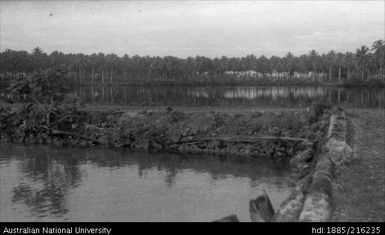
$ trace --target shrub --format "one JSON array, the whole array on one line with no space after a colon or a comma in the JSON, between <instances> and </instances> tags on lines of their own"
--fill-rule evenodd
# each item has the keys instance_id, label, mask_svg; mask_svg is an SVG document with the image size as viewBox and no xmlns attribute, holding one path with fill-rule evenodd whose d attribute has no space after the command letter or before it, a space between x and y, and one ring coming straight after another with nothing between
<instances>
[{"instance_id":1,"label":"shrub","mask_svg":"<svg viewBox=\"0 0 385 235\"><path fill-rule=\"evenodd\" d=\"M23 97L28 96L28 97L43 103L49 103L55 101L64 101L65 95L69 89L67 75L68 74L65 68L53 68L35 72L27 76L23 76L15 80L11 81L9 88L12 93L19 99L23 99Z\"/></svg>"},{"instance_id":2,"label":"shrub","mask_svg":"<svg viewBox=\"0 0 385 235\"><path fill-rule=\"evenodd\" d=\"M331 109L332 105L327 100L321 99L313 102L311 106L309 107L308 112L309 116L308 117L309 123L313 123L318 121L321 116L325 113L325 110Z\"/></svg>"}]
</instances>

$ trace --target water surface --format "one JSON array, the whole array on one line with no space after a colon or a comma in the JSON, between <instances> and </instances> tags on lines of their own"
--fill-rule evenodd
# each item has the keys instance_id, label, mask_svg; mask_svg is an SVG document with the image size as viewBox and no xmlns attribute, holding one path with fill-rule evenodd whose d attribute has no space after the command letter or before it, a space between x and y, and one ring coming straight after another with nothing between
<instances>
[{"instance_id":1,"label":"water surface","mask_svg":"<svg viewBox=\"0 0 385 235\"><path fill-rule=\"evenodd\" d=\"M159 86L155 87L135 86L83 86L76 89L74 93L80 97L85 103L114 104L149 105L155 105L159 104L168 105L193 106L237 106L241 105L246 106L281 107L304 107L319 99L325 99L334 104L352 108L381 108L385 107L385 89L361 88L316 87L312 86L225 86Z\"/></svg>"},{"instance_id":2,"label":"water surface","mask_svg":"<svg viewBox=\"0 0 385 235\"><path fill-rule=\"evenodd\" d=\"M312 103L314 100L325 99L334 104L349 108L385 108L385 88L349 88L306 86L106 86L97 85L95 86L81 86L77 87L69 93L79 96L84 103L101 104L140 105L162 105L193 106L220 106L224 107L245 106L282 108L286 107L295 108L305 107ZM0 89L0 98L5 99L11 98L12 94L4 88Z\"/></svg>"},{"instance_id":3,"label":"water surface","mask_svg":"<svg viewBox=\"0 0 385 235\"><path fill-rule=\"evenodd\" d=\"M285 163L243 158L232 158L224 156L200 155L186 155L124 151L105 149L57 148L45 146L25 146L0 144L0 221L211 221L232 214L237 214L241 221L249 221L248 203L265 189L269 194L275 209L288 195L293 183L288 178L289 172Z\"/></svg>"}]
</instances>

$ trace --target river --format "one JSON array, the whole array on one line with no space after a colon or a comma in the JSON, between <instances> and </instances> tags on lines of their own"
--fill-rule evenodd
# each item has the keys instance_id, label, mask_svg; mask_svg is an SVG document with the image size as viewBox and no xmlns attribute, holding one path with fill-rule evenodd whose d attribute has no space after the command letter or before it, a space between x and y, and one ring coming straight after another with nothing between
<instances>
[{"instance_id":1,"label":"river","mask_svg":"<svg viewBox=\"0 0 385 235\"><path fill-rule=\"evenodd\" d=\"M80 86L73 89L69 94L79 96L83 102L93 104L107 104L152 106L157 105L196 106L232 107L236 106L271 107L278 108L287 107L294 108L307 106L315 100L324 99L336 105L340 105L347 108L385 108L385 88L350 88L303 86ZM12 94L4 88L0 88L0 98L7 100L11 98Z\"/></svg>"},{"instance_id":2,"label":"river","mask_svg":"<svg viewBox=\"0 0 385 235\"><path fill-rule=\"evenodd\" d=\"M265 159L232 158L224 156L203 155L182 155L166 153L154 153L105 149L59 148L44 146L25 146L6 144L0 144L0 221L196 221L211 221L232 214L237 214L241 221L250 221L248 205L250 199L254 199L265 189L269 195L275 208L287 197L293 185L289 177L289 171L286 162L275 162Z\"/></svg>"},{"instance_id":3,"label":"river","mask_svg":"<svg viewBox=\"0 0 385 235\"><path fill-rule=\"evenodd\" d=\"M385 88L348 88L326 87L302 86L233 86L229 87L223 86L139 86L81 86L74 90L72 93L80 97L83 102L101 104L142 105L160 105L195 106L239 106L288 107L304 107L310 104L315 100L324 99L334 104L349 108L385 108Z\"/></svg>"}]
</instances>

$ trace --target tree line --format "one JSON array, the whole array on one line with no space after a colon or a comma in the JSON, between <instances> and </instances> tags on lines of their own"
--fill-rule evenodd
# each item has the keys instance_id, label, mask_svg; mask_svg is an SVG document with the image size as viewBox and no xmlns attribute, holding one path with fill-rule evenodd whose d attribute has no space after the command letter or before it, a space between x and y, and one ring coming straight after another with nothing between
<instances>
[{"instance_id":1,"label":"tree line","mask_svg":"<svg viewBox=\"0 0 385 235\"><path fill-rule=\"evenodd\" d=\"M369 47L363 45L354 52L341 53L333 51L321 54L314 50L302 55L296 56L289 52L283 57L275 56L267 57L263 55L258 57L252 54L242 57L230 57L223 56L219 58L210 58L202 56L190 57L184 59L172 56L161 57L157 56L130 56L126 54L120 57L115 54L94 53L90 55L71 53L67 54L57 51L47 54L41 48L37 47L30 53L26 51L17 51L8 49L0 53L0 72L2 80L11 79L16 76L23 76L33 72L56 67L65 67L72 73L72 78L82 83L112 83L112 79L121 82L160 82L164 81L185 83L204 82L225 83L231 81L237 81L294 82L302 83L311 82L321 83L326 82L342 82L354 80L363 82L373 80L384 80L385 56L385 40L377 40Z\"/></svg>"}]
</instances>

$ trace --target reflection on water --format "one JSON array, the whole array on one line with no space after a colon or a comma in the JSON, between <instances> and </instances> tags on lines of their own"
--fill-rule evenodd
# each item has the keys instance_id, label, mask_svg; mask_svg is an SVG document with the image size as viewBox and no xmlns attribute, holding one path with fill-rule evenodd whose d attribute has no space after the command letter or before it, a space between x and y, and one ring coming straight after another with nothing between
<instances>
[{"instance_id":1,"label":"reflection on water","mask_svg":"<svg viewBox=\"0 0 385 235\"><path fill-rule=\"evenodd\" d=\"M296 98L307 97L311 98L322 97L326 95L326 90L319 87L312 87L310 90L309 87L298 87L295 89L290 89L290 87L269 87L268 89L258 88L260 89L255 88L243 87L238 87L224 93L224 97L229 99L244 98L252 100L253 99L264 97L269 97L273 100L276 100L280 98L286 98L291 97Z\"/></svg>"},{"instance_id":2,"label":"reflection on water","mask_svg":"<svg viewBox=\"0 0 385 235\"><path fill-rule=\"evenodd\" d=\"M151 86L80 86L71 93L78 95L85 103L110 104L149 105L169 105L192 106L236 106L243 105L247 106L278 107L303 107L308 106L314 99L326 99L331 103L351 108L385 108L385 89L353 88L320 87L286 86L271 86L255 87L251 86L243 87L187 86L159 86L155 87ZM6 99L13 95L3 89L0 92L0 99Z\"/></svg>"},{"instance_id":3,"label":"reflection on water","mask_svg":"<svg viewBox=\"0 0 385 235\"><path fill-rule=\"evenodd\" d=\"M275 207L279 205L289 193L292 184L288 179L289 172L285 163L243 158L230 158L225 156L189 155L184 156L166 153L151 154L140 152L126 152L102 149L55 148L44 146L34 146L30 147L0 144L0 180L1 186L0 197L0 221L210 221L231 214L236 213L242 221L249 221L248 201L260 194L262 189L266 189L270 196Z\"/></svg>"},{"instance_id":4,"label":"reflection on water","mask_svg":"<svg viewBox=\"0 0 385 235\"><path fill-rule=\"evenodd\" d=\"M88 103L104 103L123 104L146 105L155 105L160 104L205 106L238 105L266 106L281 107L302 107L307 105L316 99L326 99L333 103L348 107L373 108L385 107L385 89L367 89L324 87L296 87L292 86L288 87L271 86L261 87L217 87L211 86L207 87L187 86L162 86L154 87L132 86L109 87L95 86L91 87L83 86L74 91L84 101Z\"/></svg>"}]
</instances>

